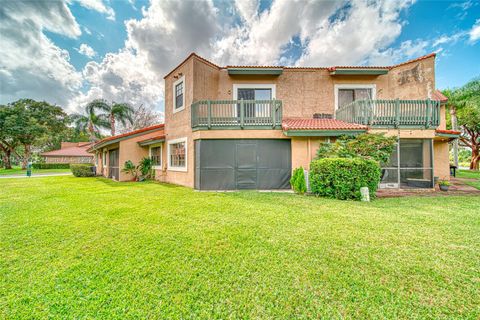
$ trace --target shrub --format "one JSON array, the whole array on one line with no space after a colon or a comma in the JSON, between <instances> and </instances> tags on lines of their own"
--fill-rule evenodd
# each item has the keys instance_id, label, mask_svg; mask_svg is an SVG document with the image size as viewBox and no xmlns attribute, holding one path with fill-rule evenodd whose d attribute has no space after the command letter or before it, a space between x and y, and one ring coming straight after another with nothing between
<instances>
[{"instance_id":1,"label":"shrub","mask_svg":"<svg viewBox=\"0 0 480 320\"><path fill-rule=\"evenodd\" d=\"M72 172L75 177L91 177L96 175L93 168L95 167L89 164L72 164L71 163L70 168Z\"/></svg>"},{"instance_id":2,"label":"shrub","mask_svg":"<svg viewBox=\"0 0 480 320\"><path fill-rule=\"evenodd\" d=\"M139 170L141 175L144 179L148 179L152 177L152 173L153 161L150 157L143 157L138 166L138 170Z\"/></svg>"},{"instance_id":3,"label":"shrub","mask_svg":"<svg viewBox=\"0 0 480 320\"><path fill-rule=\"evenodd\" d=\"M132 180L135 181L137 180L138 176L138 167L134 165L134 164L131 160L127 160L124 164L124 169L123 167L122 172L129 174L132 176Z\"/></svg>"},{"instance_id":4,"label":"shrub","mask_svg":"<svg viewBox=\"0 0 480 320\"><path fill-rule=\"evenodd\" d=\"M304 194L307 190L306 182L305 180L304 169L301 167L294 169L290 182L292 188L296 193L300 194Z\"/></svg>"},{"instance_id":5,"label":"shrub","mask_svg":"<svg viewBox=\"0 0 480 320\"><path fill-rule=\"evenodd\" d=\"M360 187L368 187L371 199L375 198L376 191L381 178L381 170L377 161L358 158L326 158L313 161L310 165L310 188L312 193L316 195L339 199L352 199L361 200Z\"/></svg>"},{"instance_id":6,"label":"shrub","mask_svg":"<svg viewBox=\"0 0 480 320\"><path fill-rule=\"evenodd\" d=\"M339 138L333 143L321 143L319 148L317 151L317 159L326 158L354 158L359 157L365 159L378 161L382 163L387 163L394 149L397 138L395 137L387 137L382 134L364 133L366 134L361 134L355 137L349 136L343 136Z\"/></svg>"},{"instance_id":7,"label":"shrub","mask_svg":"<svg viewBox=\"0 0 480 320\"><path fill-rule=\"evenodd\" d=\"M70 164L68 163L33 163L32 166L33 169L68 169L70 168Z\"/></svg>"}]
</instances>

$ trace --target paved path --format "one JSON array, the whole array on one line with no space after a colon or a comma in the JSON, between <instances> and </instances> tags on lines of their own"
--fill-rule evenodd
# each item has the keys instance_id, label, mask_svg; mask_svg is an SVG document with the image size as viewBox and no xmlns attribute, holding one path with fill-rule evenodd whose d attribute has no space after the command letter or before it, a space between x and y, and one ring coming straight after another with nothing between
<instances>
[{"instance_id":1,"label":"paved path","mask_svg":"<svg viewBox=\"0 0 480 320\"><path fill-rule=\"evenodd\" d=\"M70 172L66 172L64 173L57 173L37 174L33 174L30 178L43 177L62 176L68 176L73 174ZM21 174L23 175L10 175L0 176L0 179L7 178L29 178L26 174Z\"/></svg>"}]
</instances>

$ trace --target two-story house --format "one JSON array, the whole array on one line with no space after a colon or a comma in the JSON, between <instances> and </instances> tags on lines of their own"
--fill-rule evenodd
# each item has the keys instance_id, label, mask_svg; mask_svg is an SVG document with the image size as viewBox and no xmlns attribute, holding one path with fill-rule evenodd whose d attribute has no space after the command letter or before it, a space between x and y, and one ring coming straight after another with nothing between
<instances>
[{"instance_id":1,"label":"two-story house","mask_svg":"<svg viewBox=\"0 0 480 320\"><path fill-rule=\"evenodd\" d=\"M433 187L434 177L449 179L449 152L448 141L458 136L458 132L447 131L445 120L445 97L435 89L435 53L397 65L377 67L349 66L319 67L245 66L219 66L193 53L165 76L165 138L161 146L162 166L156 168L156 179L201 190L254 189L288 189L292 169L301 166L308 169L321 141L331 141L342 135L353 135L366 132L381 132L399 137L399 142L390 162L383 165L381 187L405 188L410 187Z\"/></svg>"}]
</instances>

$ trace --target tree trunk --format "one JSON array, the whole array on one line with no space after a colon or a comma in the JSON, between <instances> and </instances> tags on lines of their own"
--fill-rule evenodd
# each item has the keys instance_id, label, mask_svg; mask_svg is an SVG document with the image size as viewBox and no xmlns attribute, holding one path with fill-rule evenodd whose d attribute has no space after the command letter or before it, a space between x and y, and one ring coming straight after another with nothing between
<instances>
[{"instance_id":1,"label":"tree trunk","mask_svg":"<svg viewBox=\"0 0 480 320\"><path fill-rule=\"evenodd\" d=\"M111 135L114 136L115 134L115 118L113 114L110 114L110 119L111 131Z\"/></svg>"},{"instance_id":2,"label":"tree trunk","mask_svg":"<svg viewBox=\"0 0 480 320\"><path fill-rule=\"evenodd\" d=\"M470 166L470 170L479 170L479 166L480 156L478 148L475 145L472 149L472 154Z\"/></svg>"},{"instance_id":3,"label":"tree trunk","mask_svg":"<svg viewBox=\"0 0 480 320\"><path fill-rule=\"evenodd\" d=\"M0 150L2 150L3 154L2 159L3 157L3 161L4 169L12 169L11 162L11 150L8 150L10 149L3 147L5 146L0 145Z\"/></svg>"},{"instance_id":4,"label":"tree trunk","mask_svg":"<svg viewBox=\"0 0 480 320\"><path fill-rule=\"evenodd\" d=\"M94 132L94 128L92 122L89 122L88 127L89 136L90 136L89 138L90 142L94 142L95 140Z\"/></svg>"},{"instance_id":5,"label":"tree trunk","mask_svg":"<svg viewBox=\"0 0 480 320\"><path fill-rule=\"evenodd\" d=\"M24 171L27 167L28 163L30 159L31 154L30 145L24 145L24 154L22 164L22 168Z\"/></svg>"},{"instance_id":6,"label":"tree trunk","mask_svg":"<svg viewBox=\"0 0 480 320\"><path fill-rule=\"evenodd\" d=\"M457 122L456 110L455 106L451 106L450 110L451 118L452 130L458 131ZM458 139L455 139L453 142L453 150L454 164L458 169Z\"/></svg>"}]
</instances>

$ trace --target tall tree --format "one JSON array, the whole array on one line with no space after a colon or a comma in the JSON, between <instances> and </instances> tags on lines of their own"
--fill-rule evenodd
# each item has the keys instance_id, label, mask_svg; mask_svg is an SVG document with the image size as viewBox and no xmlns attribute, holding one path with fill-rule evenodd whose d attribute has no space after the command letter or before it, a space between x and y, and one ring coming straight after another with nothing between
<instances>
[{"instance_id":1,"label":"tall tree","mask_svg":"<svg viewBox=\"0 0 480 320\"><path fill-rule=\"evenodd\" d=\"M107 116L100 112L107 110L106 104L99 103L101 100L95 100L85 105L85 110L83 114L76 113L71 115L70 117L74 124L77 132L80 133L84 132L89 134L89 140L92 142L96 140L100 137L101 133L101 129L110 129L110 123Z\"/></svg>"},{"instance_id":2,"label":"tall tree","mask_svg":"<svg viewBox=\"0 0 480 320\"><path fill-rule=\"evenodd\" d=\"M145 107L144 104L134 108L134 111L132 117L133 122L122 125L121 130L127 132L139 129L161 123L163 119L162 115L150 108Z\"/></svg>"},{"instance_id":3,"label":"tall tree","mask_svg":"<svg viewBox=\"0 0 480 320\"><path fill-rule=\"evenodd\" d=\"M31 157L32 147L44 142L66 130L69 119L67 115L61 107L51 105L45 102L40 102L29 99L22 99L9 104L3 108L0 114L1 129L1 141L2 145L7 146L11 152L20 157L20 153L13 148L13 144L19 144L23 147L22 162L22 167L25 168Z\"/></svg>"},{"instance_id":4,"label":"tall tree","mask_svg":"<svg viewBox=\"0 0 480 320\"><path fill-rule=\"evenodd\" d=\"M109 114L110 123L111 129L111 134L113 137L116 133L116 127L118 121L122 126L126 126L128 124L133 124L133 119L134 109L129 104L125 103L114 103L110 105Z\"/></svg>"},{"instance_id":5,"label":"tall tree","mask_svg":"<svg viewBox=\"0 0 480 320\"><path fill-rule=\"evenodd\" d=\"M450 92L446 92L452 97L452 102L450 102L450 107L454 106L457 123L461 130L460 143L464 146L468 147L472 150L472 154L470 166L471 170L479 170L480 154L480 79L475 79L460 88L454 89ZM452 117L452 126L454 120Z\"/></svg>"}]
</instances>

